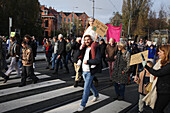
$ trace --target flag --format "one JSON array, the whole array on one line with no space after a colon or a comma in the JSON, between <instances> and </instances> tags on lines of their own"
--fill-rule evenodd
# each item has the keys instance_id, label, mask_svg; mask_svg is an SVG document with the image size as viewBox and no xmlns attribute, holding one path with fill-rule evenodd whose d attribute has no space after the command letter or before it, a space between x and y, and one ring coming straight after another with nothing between
<instances>
[{"instance_id":1,"label":"flag","mask_svg":"<svg viewBox=\"0 0 170 113\"><path fill-rule=\"evenodd\" d=\"M120 23L120 27L116 27L109 24L107 24L108 28L107 33L107 41L109 42L110 37L111 38L115 39L115 42L119 42L120 37L121 33L121 25Z\"/></svg>"}]
</instances>

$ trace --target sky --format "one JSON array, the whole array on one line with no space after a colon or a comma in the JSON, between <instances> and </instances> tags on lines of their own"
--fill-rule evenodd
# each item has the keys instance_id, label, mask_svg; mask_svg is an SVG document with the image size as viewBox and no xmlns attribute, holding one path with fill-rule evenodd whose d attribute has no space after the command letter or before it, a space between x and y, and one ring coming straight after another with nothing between
<instances>
[{"instance_id":1,"label":"sky","mask_svg":"<svg viewBox=\"0 0 170 113\"><path fill-rule=\"evenodd\" d=\"M93 16L93 0L39 0L40 4L48 7L50 6L57 10L58 12L62 11L67 12L73 12L71 11L78 12L85 12L89 17ZM94 0L95 2L94 1L95 6L95 10L94 17L100 21L104 23L110 22L109 21L109 19L114 16L113 13L114 12L120 12L121 15L122 3L123 5L123 0ZM163 5L165 10L168 12L170 17L170 0L152 0L153 3L152 10L156 11L158 13L161 8L161 5Z\"/></svg>"}]
</instances>

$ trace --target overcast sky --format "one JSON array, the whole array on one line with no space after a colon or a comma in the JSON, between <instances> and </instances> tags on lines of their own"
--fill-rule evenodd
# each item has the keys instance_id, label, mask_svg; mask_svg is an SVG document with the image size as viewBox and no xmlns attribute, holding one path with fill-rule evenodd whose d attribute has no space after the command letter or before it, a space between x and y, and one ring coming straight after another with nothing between
<instances>
[{"instance_id":1,"label":"overcast sky","mask_svg":"<svg viewBox=\"0 0 170 113\"><path fill-rule=\"evenodd\" d=\"M93 15L92 11L93 3L92 1L94 0L39 0L40 4L42 5L46 5L47 7L51 6L52 7L58 11L73 12L71 11L78 12L86 12L88 16L92 16ZM102 22L105 23L109 22L109 18L113 17L113 12L117 12L117 11L121 13L122 6L123 2L123 0L95 0L95 15L94 13L95 18L96 18ZM162 3L162 6L163 4L165 10L170 13L169 6L170 8L170 0L152 0L154 3L152 7L152 9L156 11L158 13L160 9Z\"/></svg>"}]
</instances>

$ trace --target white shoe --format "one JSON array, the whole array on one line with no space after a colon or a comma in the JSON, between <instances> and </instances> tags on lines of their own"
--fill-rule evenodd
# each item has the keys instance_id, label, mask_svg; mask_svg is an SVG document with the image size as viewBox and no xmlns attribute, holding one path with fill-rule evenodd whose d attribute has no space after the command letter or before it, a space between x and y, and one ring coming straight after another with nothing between
<instances>
[{"instance_id":1,"label":"white shoe","mask_svg":"<svg viewBox=\"0 0 170 113\"><path fill-rule=\"evenodd\" d=\"M96 102L98 100L99 96L97 97L93 97L92 102Z\"/></svg>"},{"instance_id":2,"label":"white shoe","mask_svg":"<svg viewBox=\"0 0 170 113\"><path fill-rule=\"evenodd\" d=\"M84 110L85 108L85 107L80 105L80 106L77 111L80 112Z\"/></svg>"},{"instance_id":3,"label":"white shoe","mask_svg":"<svg viewBox=\"0 0 170 113\"><path fill-rule=\"evenodd\" d=\"M95 65L91 65L91 68L95 68L97 66Z\"/></svg>"}]
</instances>

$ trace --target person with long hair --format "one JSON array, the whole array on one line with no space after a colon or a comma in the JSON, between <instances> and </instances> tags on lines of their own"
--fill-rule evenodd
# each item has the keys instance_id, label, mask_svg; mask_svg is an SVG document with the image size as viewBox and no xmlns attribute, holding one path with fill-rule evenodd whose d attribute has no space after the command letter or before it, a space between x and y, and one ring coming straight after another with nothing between
<instances>
[{"instance_id":1,"label":"person with long hair","mask_svg":"<svg viewBox=\"0 0 170 113\"><path fill-rule=\"evenodd\" d=\"M153 108L153 113L163 113L164 110L169 103L170 101L170 81L169 83L170 79L170 46L168 45L163 45L165 46L160 46L159 49L159 53L158 51L159 57L161 60L161 68L159 70L155 70L146 65L146 61L143 61L142 64L145 69L146 70L150 72L153 76L158 77L157 84L156 82L157 92L157 98L154 109Z\"/></svg>"},{"instance_id":2,"label":"person with long hair","mask_svg":"<svg viewBox=\"0 0 170 113\"><path fill-rule=\"evenodd\" d=\"M95 50L99 43L99 39L97 33L92 29L94 21L95 21L95 18L91 18L93 17L89 18L88 22L86 26L86 28L81 41L83 47L84 46L85 46L84 40L84 36L89 35L91 36L93 43L91 45L91 55L92 59L95 59ZM90 66L93 68L96 66L94 65Z\"/></svg>"}]
</instances>

